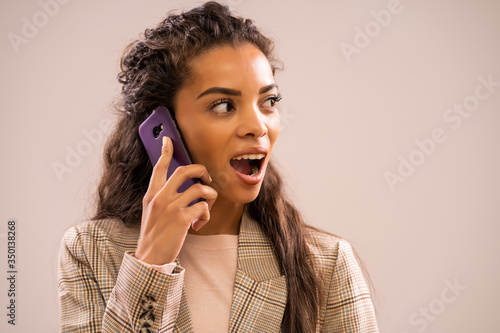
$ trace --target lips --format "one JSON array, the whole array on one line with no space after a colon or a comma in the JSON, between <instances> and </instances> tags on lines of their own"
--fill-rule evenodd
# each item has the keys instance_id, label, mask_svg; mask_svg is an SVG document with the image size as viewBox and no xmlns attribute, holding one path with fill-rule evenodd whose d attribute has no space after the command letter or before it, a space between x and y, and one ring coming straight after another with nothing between
<instances>
[{"instance_id":1,"label":"lips","mask_svg":"<svg viewBox=\"0 0 500 333\"><path fill-rule=\"evenodd\" d=\"M230 160L230 164L235 173L241 181L248 185L256 185L262 180L265 167L264 164L265 159L268 153L268 149L264 147L251 147L240 151Z\"/></svg>"},{"instance_id":2,"label":"lips","mask_svg":"<svg viewBox=\"0 0 500 333\"><path fill-rule=\"evenodd\" d=\"M230 160L230 164L234 170L243 175L249 176L253 176L257 175L263 164L264 159L267 155L268 150L263 147L251 147L241 151Z\"/></svg>"},{"instance_id":3,"label":"lips","mask_svg":"<svg viewBox=\"0 0 500 333\"><path fill-rule=\"evenodd\" d=\"M249 175L253 176L257 174L261 167L264 159L264 155L259 155L261 156L255 155L244 155L244 157L237 159L232 159L230 162L231 166L237 171L245 175ZM248 158L248 156L252 156ZM252 157L254 156L257 158Z\"/></svg>"},{"instance_id":4,"label":"lips","mask_svg":"<svg viewBox=\"0 0 500 333\"><path fill-rule=\"evenodd\" d=\"M247 154L262 154L267 155L268 153L268 148L261 146L257 146L255 147L251 147L241 150L235 154L232 158L233 159L241 156Z\"/></svg>"},{"instance_id":5,"label":"lips","mask_svg":"<svg viewBox=\"0 0 500 333\"><path fill-rule=\"evenodd\" d=\"M253 174L248 175L237 170L238 169L232 168L232 169L237 178L242 182L247 185L252 186L258 185L262 180L265 172L266 166L262 161L259 167L254 169Z\"/></svg>"}]
</instances>

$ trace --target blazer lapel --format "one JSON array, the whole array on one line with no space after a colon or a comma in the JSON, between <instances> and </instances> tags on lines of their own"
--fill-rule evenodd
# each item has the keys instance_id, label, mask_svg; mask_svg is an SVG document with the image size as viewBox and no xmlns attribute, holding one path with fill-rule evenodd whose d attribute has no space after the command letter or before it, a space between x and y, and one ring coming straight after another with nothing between
<instances>
[{"instance_id":1,"label":"blazer lapel","mask_svg":"<svg viewBox=\"0 0 500 333\"><path fill-rule=\"evenodd\" d=\"M280 332L281 323L286 303L287 293L286 277L280 273L279 266L270 242L262 230L258 222L251 218L245 210L241 221L238 242L238 258L229 325L229 332L259 332L263 333ZM185 290L183 287L179 313L174 328L174 332L193 332ZM179 265L179 258L175 260Z\"/></svg>"},{"instance_id":2,"label":"blazer lapel","mask_svg":"<svg viewBox=\"0 0 500 333\"><path fill-rule=\"evenodd\" d=\"M286 303L287 289L285 276L281 274L277 260L273 252L272 245L262 230L258 222L251 218L245 210L241 220L238 245L238 259L229 325L229 332L279 332Z\"/></svg>"}]
</instances>

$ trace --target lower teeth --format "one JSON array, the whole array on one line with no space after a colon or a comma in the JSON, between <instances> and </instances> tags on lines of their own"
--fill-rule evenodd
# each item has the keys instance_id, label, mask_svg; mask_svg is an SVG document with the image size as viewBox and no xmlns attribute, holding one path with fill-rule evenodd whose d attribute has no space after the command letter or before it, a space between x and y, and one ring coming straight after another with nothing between
<instances>
[{"instance_id":1,"label":"lower teeth","mask_svg":"<svg viewBox=\"0 0 500 333\"><path fill-rule=\"evenodd\" d=\"M254 165L253 167L252 165L252 174L249 176L254 176L258 173L259 169L258 167Z\"/></svg>"}]
</instances>

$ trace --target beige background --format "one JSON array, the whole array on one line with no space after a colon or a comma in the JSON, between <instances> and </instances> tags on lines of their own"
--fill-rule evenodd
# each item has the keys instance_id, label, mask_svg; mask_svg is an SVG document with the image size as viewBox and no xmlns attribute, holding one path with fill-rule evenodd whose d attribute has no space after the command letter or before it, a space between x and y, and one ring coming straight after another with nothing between
<instances>
[{"instance_id":1,"label":"beige background","mask_svg":"<svg viewBox=\"0 0 500 333\"><path fill-rule=\"evenodd\" d=\"M227 0L237 14L254 19L264 32L275 39L286 70L275 77L283 95L283 130L275 150L293 197L311 223L344 237L358 250L372 276L380 326L382 332L498 332L500 253L499 231L500 165L500 87L478 88L480 101L474 97L481 77L500 83L500 4L497 0L465 1L401 0L398 6L392 1L303 1ZM119 57L126 44L165 16L168 9L193 7L201 1L67 1L44 16L43 7L37 0L2 1L0 7L1 92L0 259L0 332L53 332L58 330L57 261L59 242L65 229L89 216L90 199L96 184L102 152L102 140L89 141L84 133L106 133L104 122L113 121L109 106L120 90L116 78ZM7 325L6 242L6 224L13 217L18 224L17 326ZM480 102L458 128L443 118L455 104ZM401 160L411 158L417 166L391 188L384 175L387 171L397 175ZM15 48L9 40L10 32L22 36L23 25L38 19L39 28ZM57 176L52 164L66 164L68 149L84 151L67 173ZM427 142L434 131L440 131L434 150L426 156L414 141ZM393 9L390 22L381 27L372 12ZM347 44L361 46L347 58L340 49ZM366 28L371 29L368 41L356 35ZM451 289L457 283L462 289Z\"/></svg>"}]
</instances>

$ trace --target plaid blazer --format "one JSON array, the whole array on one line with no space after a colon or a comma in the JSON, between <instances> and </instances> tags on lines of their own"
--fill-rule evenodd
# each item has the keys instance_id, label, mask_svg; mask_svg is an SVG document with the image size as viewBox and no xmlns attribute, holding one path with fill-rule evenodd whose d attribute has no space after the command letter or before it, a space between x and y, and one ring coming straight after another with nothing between
<instances>
[{"instance_id":1,"label":"plaid blazer","mask_svg":"<svg viewBox=\"0 0 500 333\"><path fill-rule=\"evenodd\" d=\"M59 260L58 292L59 296L61 332L193 332L186 296L183 286L184 270L177 259L177 265L172 274L164 274L137 260L132 254L136 249L140 227L126 227L121 221L110 219L84 222L67 230L62 239ZM229 326L229 332L279 332L286 303L287 287L285 276L280 274L280 270L270 242L256 221L244 212L241 223L237 251L238 258ZM320 310L318 332L378 332L377 323L368 287L348 242L330 235L310 230L308 237L314 263L323 282L322 295L325 301Z\"/></svg>"}]
</instances>

